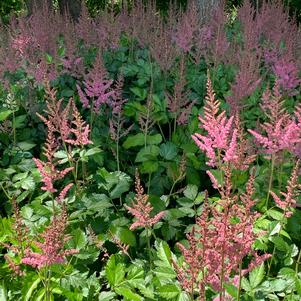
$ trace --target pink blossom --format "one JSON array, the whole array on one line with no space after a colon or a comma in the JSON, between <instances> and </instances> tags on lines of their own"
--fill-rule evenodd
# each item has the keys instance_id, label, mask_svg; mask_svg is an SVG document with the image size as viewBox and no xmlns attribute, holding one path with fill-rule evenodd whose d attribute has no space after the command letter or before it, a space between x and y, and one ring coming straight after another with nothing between
<instances>
[{"instance_id":1,"label":"pink blossom","mask_svg":"<svg viewBox=\"0 0 301 301\"><path fill-rule=\"evenodd\" d=\"M128 205L125 206L128 211L135 217L136 221L130 226L130 230L133 230L139 227L149 228L151 227L164 217L165 213L164 211L160 212L153 217L152 218L150 214L153 209L151 205L148 200L149 196L145 194L144 195L144 190L140 183L140 179L137 170L136 173L136 178L135 182L136 190L136 194L132 207L126 206Z\"/></svg>"}]
</instances>

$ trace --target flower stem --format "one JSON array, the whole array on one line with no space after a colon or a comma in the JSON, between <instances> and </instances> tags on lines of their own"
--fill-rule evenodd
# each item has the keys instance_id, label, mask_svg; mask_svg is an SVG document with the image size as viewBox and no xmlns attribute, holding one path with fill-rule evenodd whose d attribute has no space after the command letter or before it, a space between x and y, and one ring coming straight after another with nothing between
<instances>
[{"instance_id":1,"label":"flower stem","mask_svg":"<svg viewBox=\"0 0 301 301\"><path fill-rule=\"evenodd\" d=\"M267 194L265 205L266 209L268 209L268 204L269 200L270 192L272 188L273 179L275 163L275 156L273 153L271 161L271 170L270 174L269 183Z\"/></svg>"}]
</instances>

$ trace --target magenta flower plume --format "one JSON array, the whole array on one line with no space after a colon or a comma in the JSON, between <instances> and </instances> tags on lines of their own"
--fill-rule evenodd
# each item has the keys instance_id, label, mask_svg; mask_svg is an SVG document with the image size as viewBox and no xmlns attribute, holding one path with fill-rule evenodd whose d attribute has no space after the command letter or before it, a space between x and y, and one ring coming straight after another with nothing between
<instances>
[{"instance_id":1,"label":"magenta flower plume","mask_svg":"<svg viewBox=\"0 0 301 301\"><path fill-rule=\"evenodd\" d=\"M54 216L50 224L40 236L42 242L38 241L34 243L40 250L40 252L34 252L28 248L25 252L25 257L20 261L24 264L40 269L44 267L59 263L64 263L66 256L78 253L78 250L74 249L70 249L66 250L64 248L65 243L70 239L65 233L66 228L67 224L67 214L65 206L59 216Z\"/></svg>"},{"instance_id":2,"label":"magenta flower plume","mask_svg":"<svg viewBox=\"0 0 301 301\"><path fill-rule=\"evenodd\" d=\"M220 103L219 100L215 100L215 95L209 75L208 77L206 102L204 108L205 115L203 119L200 115L199 119L201 123L199 126L207 131L207 135L196 133L191 136L197 145L206 155L209 159L207 164L214 167L220 159L225 162L233 163L238 159L236 150L237 146L237 130L232 130L234 117L227 118L225 115L225 111L219 112Z\"/></svg>"},{"instance_id":3,"label":"magenta flower plume","mask_svg":"<svg viewBox=\"0 0 301 301\"><path fill-rule=\"evenodd\" d=\"M130 230L134 230L139 227L149 228L158 223L160 219L164 217L165 213L164 211L161 212L157 214L153 217L152 218L150 214L153 209L151 205L148 200L149 196L145 194L144 195L144 190L140 183L140 179L139 176L138 171L136 171L135 180L136 194L132 207L125 205L126 209L135 217L136 221L130 226Z\"/></svg>"}]
</instances>

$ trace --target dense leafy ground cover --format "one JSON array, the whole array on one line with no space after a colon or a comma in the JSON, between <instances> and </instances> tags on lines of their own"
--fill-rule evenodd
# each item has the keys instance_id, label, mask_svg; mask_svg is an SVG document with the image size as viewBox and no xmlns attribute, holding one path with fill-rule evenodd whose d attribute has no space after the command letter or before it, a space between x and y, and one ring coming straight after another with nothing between
<instances>
[{"instance_id":1,"label":"dense leafy ground cover","mask_svg":"<svg viewBox=\"0 0 301 301\"><path fill-rule=\"evenodd\" d=\"M301 107L300 103L301 31L279 2L265 3L256 14L248 1L230 14L226 14L223 6L199 9L192 1L185 12L171 10L162 18L153 5L144 6L138 3L115 14L108 10L92 20L84 9L77 23L46 8L37 10L29 17L19 17L1 28L0 58L1 74L0 107L0 190L1 201L0 238L0 300L125 300L129 301L174 300L301 300L301 215L300 208Z\"/></svg>"}]
</instances>

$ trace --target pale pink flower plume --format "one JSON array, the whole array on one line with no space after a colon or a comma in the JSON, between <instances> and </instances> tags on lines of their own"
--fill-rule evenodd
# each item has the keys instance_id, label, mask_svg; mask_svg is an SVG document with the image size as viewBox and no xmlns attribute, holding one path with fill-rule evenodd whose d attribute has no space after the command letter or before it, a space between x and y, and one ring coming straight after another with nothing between
<instances>
[{"instance_id":1,"label":"pale pink flower plume","mask_svg":"<svg viewBox=\"0 0 301 301\"><path fill-rule=\"evenodd\" d=\"M134 230L139 227L147 228L151 227L157 223L164 217L165 213L164 211L160 212L153 217L152 218L150 214L153 209L153 208L148 200L149 196L146 194L144 194L144 190L140 183L140 180L139 175L137 170L136 169L135 182L136 193L135 198L131 208L125 204L125 208L135 217L136 221L130 226L130 230Z\"/></svg>"},{"instance_id":2,"label":"pale pink flower plume","mask_svg":"<svg viewBox=\"0 0 301 301\"><path fill-rule=\"evenodd\" d=\"M208 74L207 87L207 91L206 102L204 106L204 117L199 116L200 123L200 128L206 129L207 135L196 133L191 136L197 145L206 155L209 159L207 165L215 167L221 159L224 162L234 163L238 160L237 150L237 130L233 129L234 117L227 118L225 110L219 113L220 104L219 100L215 100L215 94Z\"/></svg>"},{"instance_id":3,"label":"pale pink flower plume","mask_svg":"<svg viewBox=\"0 0 301 301\"><path fill-rule=\"evenodd\" d=\"M28 248L25 252L25 257L20 261L24 264L40 269L46 266L50 266L54 264L60 264L65 262L65 256L72 255L78 253L78 250L74 249L70 249L66 250L64 248L65 243L70 239L65 233L67 225L67 214L66 209L64 206L60 216L54 216L50 224L40 236L43 242L38 241L34 243L40 250L40 252L34 252Z\"/></svg>"}]
</instances>

